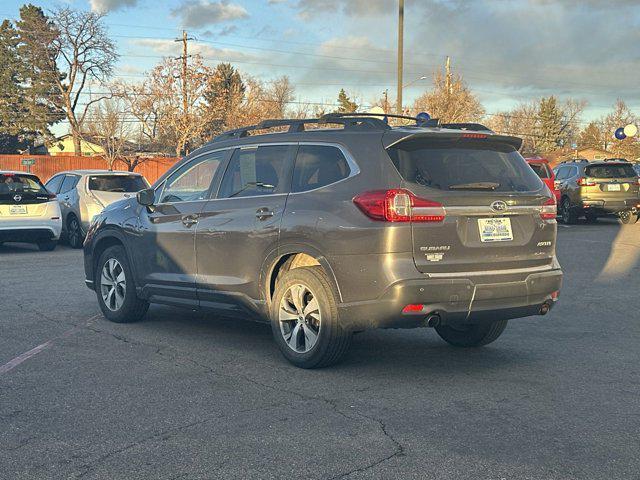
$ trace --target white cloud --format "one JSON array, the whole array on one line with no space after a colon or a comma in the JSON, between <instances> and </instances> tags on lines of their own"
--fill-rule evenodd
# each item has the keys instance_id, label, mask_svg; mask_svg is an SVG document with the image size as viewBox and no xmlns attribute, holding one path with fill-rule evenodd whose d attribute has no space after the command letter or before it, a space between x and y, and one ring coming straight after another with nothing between
<instances>
[{"instance_id":1,"label":"white cloud","mask_svg":"<svg viewBox=\"0 0 640 480\"><path fill-rule=\"evenodd\" d=\"M137 5L138 0L90 0L90 4L92 11L96 12L105 13L118 10L124 8L129 7L133 7Z\"/></svg>"},{"instance_id":2,"label":"white cloud","mask_svg":"<svg viewBox=\"0 0 640 480\"><path fill-rule=\"evenodd\" d=\"M189 44L189 55L201 55L205 63L222 61L227 62L238 62L256 59L253 55L234 50L217 48L212 45L205 43L192 40ZM144 38L140 39L133 39L130 43L135 46L141 47L145 50L151 50L159 55L166 56L179 56L182 52L182 44L172 40L149 38Z\"/></svg>"},{"instance_id":3,"label":"white cloud","mask_svg":"<svg viewBox=\"0 0 640 480\"><path fill-rule=\"evenodd\" d=\"M243 19L249 16L248 12L243 6L225 1L197 0L184 0L181 5L172 10L172 16L177 17L181 19L182 26L192 28L201 28L213 24L236 20Z\"/></svg>"}]
</instances>

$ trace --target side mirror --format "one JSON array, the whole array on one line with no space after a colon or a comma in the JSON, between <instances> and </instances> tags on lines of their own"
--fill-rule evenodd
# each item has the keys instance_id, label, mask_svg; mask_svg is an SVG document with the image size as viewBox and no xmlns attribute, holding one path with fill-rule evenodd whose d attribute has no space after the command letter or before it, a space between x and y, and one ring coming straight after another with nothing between
<instances>
[{"instance_id":1,"label":"side mirror","mask_svg":"<svg viewBox=\"0 0 640 480\"><path fill-rule=\"evenodd\" d=\"M147 188L149 189L142 190L137 193L137 202L141 205L149 207L154 205L155 197L155 190L151 188Z\"/></svg>"}]
</instances>

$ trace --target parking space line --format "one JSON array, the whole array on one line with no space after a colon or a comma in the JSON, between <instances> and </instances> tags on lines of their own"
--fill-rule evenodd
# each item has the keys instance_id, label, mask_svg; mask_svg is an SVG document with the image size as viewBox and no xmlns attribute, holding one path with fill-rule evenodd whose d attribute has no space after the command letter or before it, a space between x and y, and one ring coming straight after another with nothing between
<instances>
[{"instance_id":1,"label":"parking space line","mask_svg":"<svg viewBox=\"0 0 640 480\"><path fill-rule=\"evenodd\" d=\"M5 364L0 366L0 375L4 374L12 370L27 360L33 357L53 345L56 340L60 340L68 337L89 325L92 321L101 316L100 314L96 314L88 319L82 324L77 325L72 328L53 338L14 358Z\"/></svg>"}]
</instances>

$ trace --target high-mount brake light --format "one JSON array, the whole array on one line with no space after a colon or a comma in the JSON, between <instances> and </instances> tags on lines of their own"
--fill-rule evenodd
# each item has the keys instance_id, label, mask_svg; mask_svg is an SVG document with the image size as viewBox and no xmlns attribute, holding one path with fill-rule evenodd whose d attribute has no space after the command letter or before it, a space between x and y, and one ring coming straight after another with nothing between
<instances>
[{"instance_id":1,"label":"high-mount brake light","mask_svg":"<svg viewBox=\"0 0 640 480\"><path fill-rule=\"evenodd\" d=\"M446 215L443 204L418 197L408 190L404 189L392 189L390 190L378 190L365 192L354 197L353 201L360 210L371 219L379 221L396 222L421 222L436 223L444 221Z\"/></svg>"},{"instance_id":2,"label":"high-mount brake light","mask_svg":"<svg viewBox=\"0 0 640 480\"><path fill-rule=\"evenodd\" d=\"M555 195L549 199L542 205L540 213L540 217L544 220L551 220L556 219L557 215L557 204L556 200Z\"/></svg>"},{"instance_id":3,"label":"high-mount brake light","mask_svg":"<svg viewBox=\"0 0 640 480\"><path fill-rule=\"evenodd\" d=\"M596 182L591 179L585 178L586 177L582 177L578 179L578 185L581 186L595 186L596 184Z\"/></svg>"},{"instance_id":4,"label":"high-mount brake light","mask_svg":"<svg viewBox=\"0 0 640 480\"><path fill-rule=\"evenodd\" d=\"M486 134L474 133L464 133L463 135L462 133L462 138L475 139L484 139L488 138L488 135Z\"/></svg>"}]
</instances>

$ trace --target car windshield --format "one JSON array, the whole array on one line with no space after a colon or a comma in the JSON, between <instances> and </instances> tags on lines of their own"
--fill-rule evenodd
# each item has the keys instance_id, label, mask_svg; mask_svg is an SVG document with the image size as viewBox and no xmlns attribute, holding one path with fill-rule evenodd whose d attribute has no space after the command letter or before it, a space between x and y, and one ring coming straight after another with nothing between
<instances>
[{"instance_id":1,"label":"car windshield","mask_svg":"<svg viewBox=\"0 0 640 480\"><path fill-rule=\"evenodd\" d=\"M515 192L536 191L542 188L542 182L512 145L482 140L442 140L417 138L408 140L388 149L389 154L402 177L407 181L431 188L449 191L474 190L490 190L498 192Z\"/></svg>"},{"instance_id":2,"label":"car windshield","mask_svg":"<svg viewBox=\"0 0 640 480\"><path fill-rule=\"evenodd\" d=\"M112 192L136 192L144 189L148 187L147 183L142 176L136 175L102 175L98 176L91 176L89 179L89 190L93 191Z\"/></svg>"},{"instance_id":3,"label":"car windshield","mask_svg":"<svg viewBox=\"0 0 640 480\"><path fill-rule=\"evenodd\" d=\"M31 175L9 174L0 174L0 195L20 193L47 194L48 192L37 177Z\"/></svg>"},{"instance_id":4,"label":"car windshield","mask_svg":"<svg viewBox=\"0 0 640 480\"><path fill-rule=\"evenodd\" d=\"M632 165L628 164L612 164L610 165L606 165L590 166L585 168L585 172L588 177L599 178L610 178L633 177L637 176L637 175Z\"/></svg>"},{"instance_id":5,"label":"car windshield","mask_svg":"<svg viewBox=\"0 0 640 480\"><path fill-rule=\"evenodd\" d=\"M540 178L545 179L551 178L550 171L549 167L546 164L542 163L529 163L530 166L533 170Z\"/></svg>"}]
</instances>

